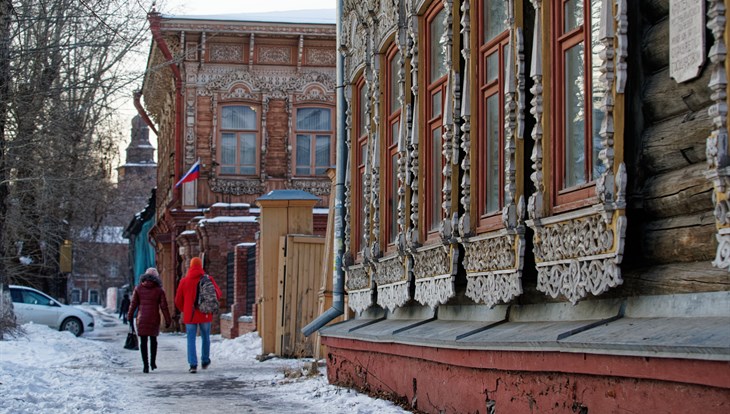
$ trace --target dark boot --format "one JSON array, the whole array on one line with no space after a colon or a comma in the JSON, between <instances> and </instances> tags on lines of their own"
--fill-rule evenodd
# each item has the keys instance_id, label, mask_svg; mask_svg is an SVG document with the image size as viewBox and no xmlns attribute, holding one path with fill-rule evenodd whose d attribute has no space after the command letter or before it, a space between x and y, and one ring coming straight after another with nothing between
<instances>
[{"instance_id":1,"label":"dark boot","mask_svg":"<svg viewBox=\"0 0 730 414\"><path fill-rule=\"evenodd\" d=\"M140 347L143 364L143 373L149 373L148 357L147 338L146 336L140 336Z\"/></svg>"},{"instance_id":2,"label":"dark boot","mask_svg":"<svg viewBox=\"0 0 730 414\"><path fill-rule=\"evenodd\" d=\"M156 363L157 347L157 337L150 337L150 348L151 353L150 358L150 366L151 370L153 370L157 369Z\"/></svg>"}]
</instances>

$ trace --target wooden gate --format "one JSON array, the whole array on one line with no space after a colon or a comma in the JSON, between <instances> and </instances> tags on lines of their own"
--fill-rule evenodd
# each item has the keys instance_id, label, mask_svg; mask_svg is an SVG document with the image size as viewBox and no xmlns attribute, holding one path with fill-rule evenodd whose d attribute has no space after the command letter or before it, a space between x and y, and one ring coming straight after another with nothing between
<instances>
[{"instance_id":1,"label":"wooden gate","mask_svg":"<svg viewBox=\"0 0 730 414\"><path fill-rule=\"evenodd\" d=\"M324 252L324 238L320 236L298 235L288 235L280 238L280 254L278 278L278 295L277 318L279 322L277 329L276 354L285 357L310 357L314 355L314 342L312 338L306 338L300 330L318 316L318 292L321 278L322 260Z\"/></svg>"}]
</instances>

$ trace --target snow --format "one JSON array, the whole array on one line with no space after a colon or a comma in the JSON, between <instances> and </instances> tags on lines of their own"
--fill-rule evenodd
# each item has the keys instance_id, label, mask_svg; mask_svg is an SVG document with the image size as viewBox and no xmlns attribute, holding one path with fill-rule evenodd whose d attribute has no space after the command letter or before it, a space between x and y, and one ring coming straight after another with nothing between
<instances>
[{"instance_id":1,"label":"snow","mask_svg":"<svg viewBox=\"0 0 730 414\"><path fill-rule=\"evenodd\" d=\"M203 226L207 223L252 223L257 222L258 216L220 216L213 218L200 220L199 225Z\"/></svg>"},{"instance_id":2,"label":"snow","mask_svg":"<svg viewBox=\"0 0 730 414\"><path fill-rule=\"evenodd\" d=\"M278 11L251 13L237 13L206 15L163 15L164 18L175 19L214 20L233 21L262 22L289 23L322 24L330 24L334 25L336 21L335 9L314 9L310 10L300 10Z\"/></svg>"},{"instance_id":3,"label":"snow","mask_svg":"<svg viewBox=\"0 0 730 414\"><path fill-rule=\"evenodd\" d=\"M319 363L319 374L298 376L312 363L312 359L286 359L274 358L261 362L255 358L261 351L261 340L255 332L233 339L225 339L218 335L211 336L211 367L194 374L187 373L185 334L163 332L159 337L157 364L159 369L143 375L140 352L123 349L127 328L116 315L97 306L85 306L95 315L96 330L78 337L35 324L24 324L25 335L0 341L0 392L3 396L0 413L131 413L150 412L159 413L210 412L213 406L216 413L235 413L242 412L265 413L295 412L302 413L408 413L391 402L370 397L352 390L327 384L325 364Z\"/></svg>"}]
</instances>

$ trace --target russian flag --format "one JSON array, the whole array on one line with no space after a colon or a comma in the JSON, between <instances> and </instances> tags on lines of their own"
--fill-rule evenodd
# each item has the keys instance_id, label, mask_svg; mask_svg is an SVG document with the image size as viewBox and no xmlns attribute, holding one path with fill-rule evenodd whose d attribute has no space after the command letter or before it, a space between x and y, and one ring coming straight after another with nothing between
<instances>
[{"instance_id":1,"label":"russian flag","mask_svg":"<svg viewBox=\"0 0 730 414\"><path fill-rule=\"evenodd\" d=\"M196 180L199 176L200 170L200 159L193 164L186 174L176 183L175 188L176 188L182 184Z\"/></svg>"}]
</instances>

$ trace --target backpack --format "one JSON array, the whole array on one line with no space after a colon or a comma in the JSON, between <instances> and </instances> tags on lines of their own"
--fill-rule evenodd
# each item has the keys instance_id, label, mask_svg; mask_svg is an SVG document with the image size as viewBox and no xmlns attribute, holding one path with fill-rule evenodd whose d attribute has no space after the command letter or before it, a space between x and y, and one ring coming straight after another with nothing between
<instances>
[{"instance_id":1,"label":"backpack","mask_svg":"<svg viewBox=\"0 0 730 414\"><path fill-rule=\"evenodd\" d=\"M201 277L197 287L195 303L195 308L199 310L200 312L209 314L218 312L219 306L217 295L215 287L209 276L206 274Z\"/></svg>"}]
</instances>

